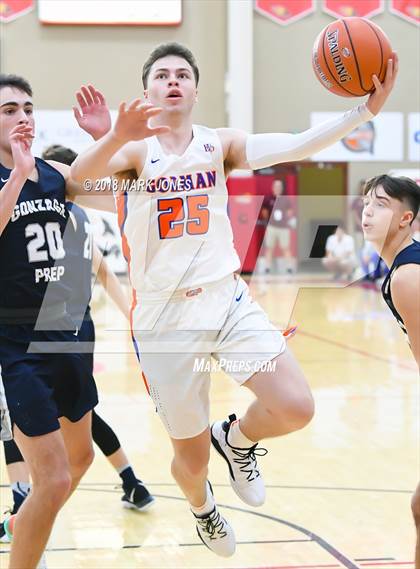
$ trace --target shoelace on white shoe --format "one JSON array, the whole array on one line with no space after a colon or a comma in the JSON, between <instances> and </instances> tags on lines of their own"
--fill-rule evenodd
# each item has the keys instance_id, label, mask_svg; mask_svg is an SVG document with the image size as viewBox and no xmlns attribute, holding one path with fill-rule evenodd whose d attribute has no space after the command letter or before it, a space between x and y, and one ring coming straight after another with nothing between
<instances>
[{"instance_id":1,"label":"shoelace on white shoe","mask_svg":"<svg viewBox=\"0 0 420 569\"><path fill-rule=\"evenodd\" d=\"M240 465L239 470L243 473L247 475L247 481L251 481L259 477L260 473L257 467L257 456L265 456L268 452L268 450L262 447L257 448L257 444L248 449L240 449L233 447L229 445L232 453L238 457L233 459L233 463L234 462Z\"/></svg>"},{"instance_id":2,"label":"shoelace on white shoe","mask_svg":"<svg viewBox=\"0 0 420 569\"><path fill-rule=\"evenodd\" d=\"M227 533L224 529L224 521L221 517L220 513L215 509L214 511L204 518L196 518L200 526L209 537L211 541L222 537L226 537Z\"/></svg>"}]
</instances>

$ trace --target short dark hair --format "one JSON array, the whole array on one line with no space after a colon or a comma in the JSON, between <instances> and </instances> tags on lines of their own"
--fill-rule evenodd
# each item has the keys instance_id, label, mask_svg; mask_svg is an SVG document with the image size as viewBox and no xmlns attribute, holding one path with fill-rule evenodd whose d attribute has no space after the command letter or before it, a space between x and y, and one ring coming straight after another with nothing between
<instances>
[{"instance_id":1,"label":"short dark hair","mask_svg":"<svg viewBox=\"0 0 420 569\"><path fill-rule=\"evenodd\" d=\"M405 202L413 213L413 220L417 217L420 207L420 188L415 181L407 177L395 177L387 175L382 175L367 179L364 190L364 196L370 191L375 190L378 186L382 186L386 194L392 198L396 199L401 202Z\"/></svg>"},{"instance_id":2,"label":"short dark hair","mask_svg":"<svg viewBox=\"0 0 420 569\"><path fill-rule=\"evenodd\" d=\"M12 74L0 74L0 89L7 87L11 87L19 90L24 92L28 95L32 97L33 93L32 89L28 81L22 77Z\"/></svg>"},{"instance_id":3,"label":"short dark hair","mask_svg":"<svg viewBox=\"0 0 420 569\"><path fill-rule=\"evenodd\" d=\"M188 48L176 42L172 42L159 45L152 51L143 67L142 77L143 86L146 90L149 73L152 66L157 60L170 55L178 56L186 60L193 69L196 85L199 83L199 70L194 56Z\"/></svg>"},{"instance_id":4,"label":"short dark hair","mask_svg":"<svg viewBox=\"0 0 420 569\"><path fill-rule=\"evenodd\" d=\"M71 165L76 158L78 154L71 149L57 144L55 144L48 147L43 151L42 156L43 160L53 160L64 164Z\"/></svg>"}]
</instances>

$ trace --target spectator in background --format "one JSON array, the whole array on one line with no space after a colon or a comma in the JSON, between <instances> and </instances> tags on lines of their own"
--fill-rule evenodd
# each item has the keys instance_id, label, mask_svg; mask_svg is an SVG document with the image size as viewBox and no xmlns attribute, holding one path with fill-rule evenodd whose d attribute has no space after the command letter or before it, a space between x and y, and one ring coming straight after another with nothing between
<instances>
[{"instance_id":1,"label":"spectator in background","mask_svg":"<svg viewBox=\"0 0 420 569\"><path fill-rule=\"evenodd\" d=\"M282 259L286 272L292 273L294 269L294 259L292 258L291 243L291 228L294 224L294 215L291 201L288 197L283 195L284 191L284 185L282 180L276 179L272 185L272 196L268 197L263 206L263 216L267 221L267 225L264 239L266 271L270 271L276 247L279 245L282 251Z\"/></svg>"},{"instance_id":2,"label":"spectator in background","mask_svg":"<svg viewBox=\"0 0 420 569\"><path fill-rule=\"evenodd\" d=\"M334 274L334 279L339 279L343 278L350 279L356 267L357 263L354 240L352 236L346 233L343 227L338 225L335 233L329 236L326 243L326 254L322 261L323 264L326 269Z\"/></svg>"},{"instance_id":3,"label":"spectator in background","mask_svg":"<svg viewBox=\"0 0 420 569\"><path fill-rule=\"evenodd\" d=\"M379 288L388 271L386 265L377 252L374 247L369 241L366 241L361 251L360 259L361 263L361 272L362 270L361 278L367 281L374 282Z\"/></svg>"}]
</instances>

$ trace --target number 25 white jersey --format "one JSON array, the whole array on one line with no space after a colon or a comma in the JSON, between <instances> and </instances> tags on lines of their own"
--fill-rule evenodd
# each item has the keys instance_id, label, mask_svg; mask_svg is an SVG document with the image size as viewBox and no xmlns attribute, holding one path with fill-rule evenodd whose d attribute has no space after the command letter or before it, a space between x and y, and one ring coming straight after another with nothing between
<instances>
[{"instance_id":1,"label":"number 25 white jersey","mask_svg":"<svg viewBox=\"0 0 420 569\"><path fill-rule=\"evenodd\" d=\"M203 126L193 125L193 139L183 155L165 154L156 136L146 139L147 154L143 170L138 180L125 187L126 191L117 196L118 218L123 240L123 250L129 264L131 283L138 296L158 293L170 296L176 289L192 288L221 279L239 268L240 262L233 244L233 234L227 212L228 196L224 171L222 144L216 131Z\"/></svg>"}]
</instances>

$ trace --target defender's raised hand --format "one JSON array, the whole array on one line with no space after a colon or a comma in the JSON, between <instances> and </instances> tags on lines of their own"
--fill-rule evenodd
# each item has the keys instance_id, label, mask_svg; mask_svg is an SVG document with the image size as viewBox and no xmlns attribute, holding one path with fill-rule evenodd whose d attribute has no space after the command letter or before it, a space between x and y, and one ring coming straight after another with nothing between
<instances>
[{"instance_id":1,"label":"defender's raised hand","mask_svg":"<svg viewBox=\"0 0 420 569\"><path fill-rule=\"evenodd\" d=\"M80 107L73 107L74 116L80 127L97 140L106 134L111 128L111 119L109 110L103 94L92 85L82 86L80 90L76 93L76 98Z\"/></svg>"},{"instance_id":2,"label":"defender's raised hand","mask_svg":"<svg viewBox=\"0 0 420 569\"><path fill-rule=\"evenodd\" d=\"M164 134L170 131L170 127L166 126L159 126L153 127L149 125L149 121L152 117L156 116L162 112L162 108L156 107L150 103L142 103L140 99L135 99L127 106L125 102L122 102L119 107L118 117L114 126L113 133L118 140L125 142L140 140L156 135Z\"/></svg>"},{"instance_id":3,"label":"defender's raised hand","mask_svg":"<svg viewBox=\"0 0 420 569\"><path fill-rule=\"evenodd\" d=\"M32 172L35 166L35 160L31 151L31 147L33 138L33 131L31 126L21 124L18 125L10 131L9 139L14 163L14 170L23 178L27 179Z\"/></svg>"},{"instance_id":4,"label":"defender's raised hand","mask_svg":"<svg viewBox=\"0 0 420 569\"><path fill-rule=\"evenodd\" d=\"M396 52L393 52L392 59L388 60L387 66L387 70L384 82L382 84L376 75L373 75L372 79L375 86L375 91L370 95L366 104L367 108L375 115L378 114L385 103L394 86L398 72L398 56Z\"/></svg>"}]
</instances>

